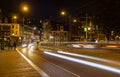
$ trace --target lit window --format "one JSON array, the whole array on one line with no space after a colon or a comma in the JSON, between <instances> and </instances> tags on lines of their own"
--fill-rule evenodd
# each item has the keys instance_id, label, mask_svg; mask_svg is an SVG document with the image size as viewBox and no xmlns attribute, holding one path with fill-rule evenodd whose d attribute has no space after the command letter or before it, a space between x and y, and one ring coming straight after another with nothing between
<instances>
[{"instance_id":1,"label":"lit window","mask_svg":"<svg viewBox=\"0 0 120 77\"><path fill-rule=\"evenodd\" d=\"M16 34L17 36L17 32L16 30Z\"/></svg>"}]
</instances>

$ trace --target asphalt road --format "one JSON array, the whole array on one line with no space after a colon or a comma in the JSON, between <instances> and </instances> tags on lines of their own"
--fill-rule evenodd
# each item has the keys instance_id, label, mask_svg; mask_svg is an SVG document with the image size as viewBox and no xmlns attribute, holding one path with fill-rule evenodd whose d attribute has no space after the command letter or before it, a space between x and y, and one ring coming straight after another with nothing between
<instances>
[{"instance_id":1,"label":"asphalt road","mask_svg":"<svg viewBox=\"0 0 120 77\"><path fill-rule=\"evenodd\" d=\"M50 77L106 77L120 77L120 55L117 50L117 53L113 53L115 52L114 50L98 49L76 49L65 47L49 47L43 46L45 47L39 47L39 50L36 50L33 45L32 47L31 47L20 49L21 52L37 66L38 66L39 69L43 71Z\"/></svg>"}]
</instances>

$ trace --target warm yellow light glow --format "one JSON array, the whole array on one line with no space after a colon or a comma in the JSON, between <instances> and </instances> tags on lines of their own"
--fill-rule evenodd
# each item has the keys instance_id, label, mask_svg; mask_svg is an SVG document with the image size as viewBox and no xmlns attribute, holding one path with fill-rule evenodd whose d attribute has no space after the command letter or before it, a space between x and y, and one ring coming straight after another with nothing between
<instances>
[{"instance_id":1,"label":"warm yellow light glow","mask_svg":"<svg viewBox=\"0 0 120 77\"><path fill-rule=\"evenodd\" d=\"M89 28L88 26L88 30L91 30L90 26Z\"/></svg>"},{"instance_id":2,"label":"warm yellow light glow","mask_svg":"<svg viewBox=\"0 0 120 77\"><path fill-rule=\"evenodd\" d=\"M23 6L23 11L27 12L28 11L28 7L27 6Z\"/></svg>"},{"instance_id":3,"label":"warm yellow light glow","mask_svg":"<svg viewBox=\"0 0 120 77\"><path fill-rule=\"evenodd\" d=\"M77 22L77 20L75 19L73 19L73 22Z\"/></svg>"},{"instance_id":4,"label":"warm yellow light glow","mask_svg":"<svg viewBox=\"0 0 120 77\"><path fill-rule=\"evenodd\" d=\"M28 9L28 7L24 6L23 9L25 11L29 10Z\"/></svg>"},{"instance_id":5,"label":"warm yellow light glow","mask_svg":"<svg viewBox=\"0 0 120 77\"><path fill-rule=\"evenodd\" d=\"M65 11L61 11L61 15L65 15L67 13Z\"/></svg>"},{"instance_id":6,"label":"warm yellow light glow","mask_svg":"<svg viewBox=\"0 0 120 77\"><path fill-rule=\"evenodd\" d=\"M28 12L30 7L31 6L27 3L24 2L20 4L20 8L22 12Z\"/></svg>"},{"instance_id":7,"label":"warm yellow light glow","mask_svg":"<svg viewBox=\"0 0 120 77\"><path fill-rule=\"evenodd\" d=\"M17 19L17 18L16 14L14 17L13 15L13 19Z\"/></svg>"}]
</instances>

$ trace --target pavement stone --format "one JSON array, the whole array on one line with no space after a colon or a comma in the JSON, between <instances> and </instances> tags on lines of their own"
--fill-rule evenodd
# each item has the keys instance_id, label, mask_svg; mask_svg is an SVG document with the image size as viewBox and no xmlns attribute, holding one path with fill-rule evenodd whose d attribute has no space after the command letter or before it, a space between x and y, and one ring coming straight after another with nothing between
<instances>
[{"instance_id":1,"label":"pavement stone","mask_svg":"<svg viewBox=\"0 0 120 77\"><path fill-rule=\"evenodd\" d=\"M1 51L0 52L0 77L43 77L41 76L40 75L27 61L15 50L3 50Z\"/></svg>"}]
</instances>

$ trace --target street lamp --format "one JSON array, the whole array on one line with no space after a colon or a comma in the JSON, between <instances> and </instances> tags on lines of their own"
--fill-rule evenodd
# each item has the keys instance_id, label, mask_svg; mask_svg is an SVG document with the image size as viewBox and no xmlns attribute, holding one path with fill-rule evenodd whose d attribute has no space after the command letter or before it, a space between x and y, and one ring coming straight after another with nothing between
<instances>
[{"instance_id":1,"label":"street lamp","mask_svg":"<svg viewBox=\"0 0 120 77\"><path fill-rule=\"evenodd\" d=\"M23 5L22 7L22 11L25 13L27 13L29 9L27 5ZM23 15L23 25L25 20L25 15Z\"/></svg>"},{"instance_id":2,"label":"street lamp","mask_svg":"<svg viewBox=\"0 0 120 77\"><path fill-rule=\"evenodd\" d=\"M86 23L85 27L86 29L85 34L86 32L86 37L85 41L87 41L88 34L87 31L88 31L87 24L87 12L86 14Z\"/></svg>"},{"instance_id":3,"label":"street lamp","mask_svg":"<svg viewBox=\"0 0 120 77\"><path fill-rule=\"evenodd\" d=\"M21 30L22 28L21 32L22 30L21 34L21 38L22 38L21 42L23 42L24 36L24 31L25 19L25 12L26 14L29 10L29 9L28 5L23 3L21 6L21 8L20 8L23 13L22 16L22 23Z\"/></svg>"},{"instance_id":4,"label":"street lamp","mask_svg":"<svg viewBox=\"0 0 120 77\"><path fill-rule=\"evenodd\" d=\"M88 27L89 32L91 29L91 27Z\"/></svg>"},{"instance_id":5,"label":"street lamp","mask_svg":"<svg viewBox=\"0 0 120 77\"><path fill-rule=\"evenodd\" d=\"M20 5L20 9L22 14L21 14L23 18L22 19L22 23L24 20L25 14L28 13L29 9L29 5L27 3L23 3Z\"/></svg>"},{"instance_id":6,"label":"street lamp","mask_svg":"<svg viewBox=\"0 0 120 77\"><path fill-rule=\"evenodd\" d=\"M29 8L27 4L23 4L22 7L22 11L24 12L28 12Z\"/></svg>"},{"instance_id":7,"label":"street lamp","mask_svg":"<svg viewBox=\"0 0 120 77\"><path fill-rule=\"evenodd\" d=\"M76 23L77 21L77 19L73 19L73 22Z\"/></svg>"},{"instance_id":8,"label":"street lamp","mask_svg":"<svg viewBox=\"0 0 120 77\"><path fill-rule=\"evenodd\" d=\"M66 12L65 11L61 11L61 15L64 15L62 16L66 15Z\"/></svg>"},{"instance_id":9,"label":"street lamp","mask_svg":"<svg viewBox=\"0 0 120 77\"><path fill-rule=\"evenodd\" d=\"M28 7L26 6L24 6L23 9L26 13L28 11Z\"/></svg>"},{"instance_id":10,"label":"street lamp","mask_svg":"<svg viewBox=\"0 0 120 77\"><path fill-rule=\"evenodd\" d=\"M71 30L72 32L71 27L71 15L70 14L68 15L69 19L69 41L71 41ZM66 12L65 11L61 11L61 15L64 16L66 15Z\"/></svg>"},{"instance_id":11,"label":"street lamp","mask_svg":"<svg viewBox=\"0 0 120 77\"><path fill-rule=\"evenodd\" d=\"M17 17L18 19L17 15L14 15L13 18L13 23L17 23Z\"/></svg>"},{"instance_id":12,"label":"street lamp","mask_svg":"<svg viewBox=\"0 0 120 77\"><path fill-rule=\"evenodd\" d=\"M15 16L13 16L14 19L18 19L17 18L16 14Z\"/></svg>"},{"instance_id":13,"label":"street lamp","mask_svg":"<svg viewBox=\"0 0 120 77\"><path fill-rule=\"evenodd\" d=\"M85 35L85 40L87 43L88 37L88 18L91 18L89 17L88 16L86 12L86 18L85 16L86 20L85 23L86 21L84 29Z\"/></svg>"}]
</instances>

